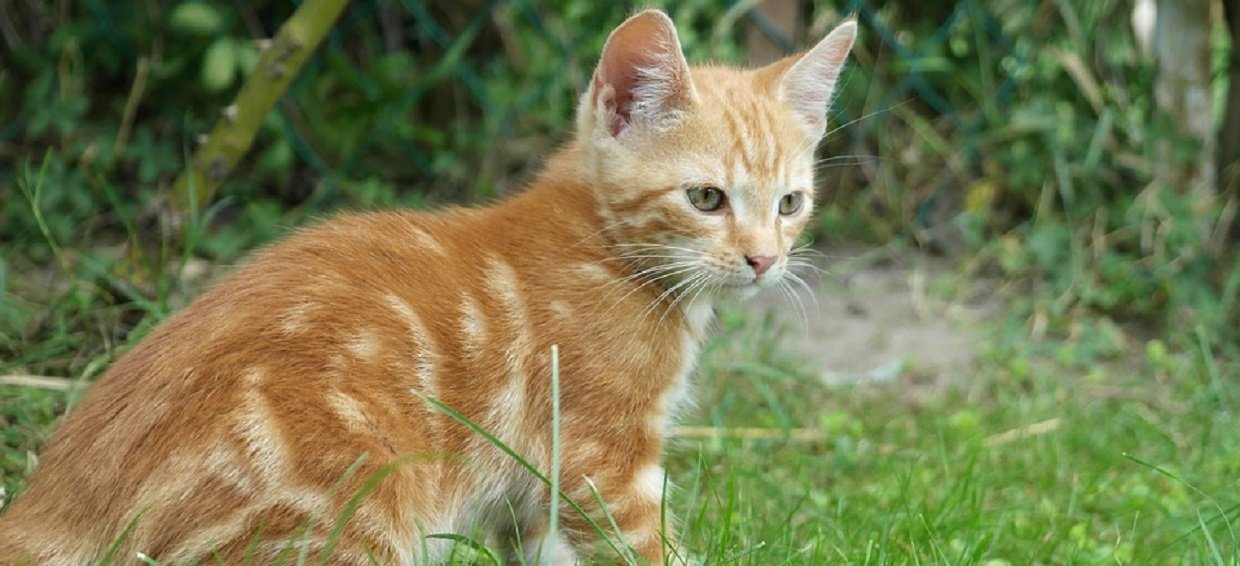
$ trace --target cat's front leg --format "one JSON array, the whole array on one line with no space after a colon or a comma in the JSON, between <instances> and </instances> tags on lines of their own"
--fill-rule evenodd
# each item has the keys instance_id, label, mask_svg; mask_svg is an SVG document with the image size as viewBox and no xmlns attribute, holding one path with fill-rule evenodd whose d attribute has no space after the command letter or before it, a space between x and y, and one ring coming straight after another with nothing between
<instances>
[{"instance_id":1,"label":"cat's front leg","mask_svg":"<svg viewBox=\"0 0 1240 566\"><path fill-rule=\"evenodd\" d=\"M606 470L594 475L583 474L568 482L565 489L581 507L589 513L595 524L591 525L573 510L564 510L565 525L582 538L582 545L598 548L605 556L618 550L626 554L635 554L643 563L664 564L665 550L674 547L674 536L672 526L664 523L662 500L665 482L665 473L661 466L651 464L633 468L622 465L621 470ZM596 526L605 532L611 544L599 544Z\"/></svg>"}]
</instances>

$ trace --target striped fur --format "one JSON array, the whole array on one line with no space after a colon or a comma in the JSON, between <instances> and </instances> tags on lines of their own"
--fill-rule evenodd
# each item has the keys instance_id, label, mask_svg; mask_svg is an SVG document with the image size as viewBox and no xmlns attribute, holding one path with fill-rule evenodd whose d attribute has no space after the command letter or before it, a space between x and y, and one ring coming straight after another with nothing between
<instances>
[{"instance_id":1,"label":"striped fur","mask_svg":"<svg viewBox=\"0 0 1240 566\"><path fill-rule=\"evenodd\" d=\"M485 428L540 470L550 470L551 422L550 347L559 345L562 382L562 488L597 520L603 518L593 492L599 492L621 532L608 534L651 562L663 563L675 530L660 520L664 474L660 462L668 426L690 399L689 375L713 313L711 307L784 282L790 247L810 216L814 146L822 134L821 115L856 30L847 22L808 54L753 71L686 65L669 18L647 10L613 31L593 82L581 99L576 139L551 159L545 171L520 195L490 208L346 215L301 231L256 256L121 357L60 424L27 488L0 519L0 562L70 564L98 559L120 540L118 557L127 561L140 552L168 563L259 561L332 551L332 563L435 563L445 544L427 534L450 533L519 539L527 561L572 563L600 541L584 519L565 507L561 533L548 532L549 491L505 453L426 401L432 397ZM685 189L710 186L726 193L726 206L707 213L692 206ZM805 205L793 213L780 213L779 200L800 190ZM353 511L335 539L330 535L345 509ZM754 267L754 256L774 258L768 270Z\"/></svg>"}]
</instances>

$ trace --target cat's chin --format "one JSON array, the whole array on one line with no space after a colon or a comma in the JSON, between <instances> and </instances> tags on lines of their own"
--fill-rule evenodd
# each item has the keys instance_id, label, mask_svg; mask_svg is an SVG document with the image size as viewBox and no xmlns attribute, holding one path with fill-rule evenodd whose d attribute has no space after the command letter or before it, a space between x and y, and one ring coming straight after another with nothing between
<instances>
[{"instance_id":1,"label":"cat's chin","mask_svg":"<svg viewBox=\"0 0 1240 566\"><path fill-rule=\"evenodd\" d=\"M748 300L772 285L755 282L746 282L748 283L730 284L724 284L719 287L715 294L718 299L733 300Z\"/></svg>"}]
</instances>

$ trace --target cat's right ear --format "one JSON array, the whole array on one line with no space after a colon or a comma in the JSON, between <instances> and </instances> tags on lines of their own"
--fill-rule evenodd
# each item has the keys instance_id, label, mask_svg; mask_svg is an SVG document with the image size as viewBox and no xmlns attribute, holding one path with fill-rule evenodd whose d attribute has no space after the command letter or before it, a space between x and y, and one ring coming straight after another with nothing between
<instances>
[{"instance_id":1,"label":"cat's right ear","mask_svg":"<svg viewBox=\"0 0 1240 566\"><path fill-rule=\"evenodd\" d=\"M788 61L774 63L770 68L782 73L779 88L780 97L789 105L814 139L822 138L826 130L826 112L845 61L857 37L857 23L854 17L839 25L815 46L791 62L791 66L785 69Z\"/></svg>"},{"instance_id":2,"label":"cat's right ear","mask_svg":"<svg viewBox=\"0 0 1240 566\"><path fill-rule=\"evenodd\" d=\"M688 67L673 21L662 10L644 10L631 17L613 31L606 42L586 98L593 114L595 127L604 127L613 138L632 127L658 128L674 121L689 108L696 96Z\"/></svg>"}]
</instances>

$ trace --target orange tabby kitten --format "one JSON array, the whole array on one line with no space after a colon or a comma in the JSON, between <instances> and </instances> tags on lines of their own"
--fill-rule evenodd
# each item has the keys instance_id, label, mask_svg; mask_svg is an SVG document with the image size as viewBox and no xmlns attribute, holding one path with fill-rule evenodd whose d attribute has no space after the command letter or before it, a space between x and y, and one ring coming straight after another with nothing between
<instances>
[{"instance_id":1,"label":"orange tabby kitten","mask_svg":"<svg viewBox=\"0 0 1240 566\"><path fill-rule=\"evenodd\" d=\"M782 282L790 248L811 215L815 145L825 132L825 109L856 33L855 22L845 22L809 52L756 70L687 66L671 19L659 11L644 11L613 31L577 115L576 135L523 194L490 208L349 215L302 231L258 255L119 359L59 426L26 489L0 520L0 562L75 564L98 560L116 543L116 557L127 562L140 552L166 563L290 559L304 552L345 564L442 562L445 542L434 533L504 537L513 561L574 563L603 537L654 564L676 557L673 530L660 519L665 476L660 461L669 424L689 399L689 376L716 305ZM562 413L561 487L605 532L565 505L558 532L549 532L549 488L507 454L427 400L432 397L490 432L546 475L551 467L551 345L559 345ZM366 486L372 488L353 510L349 501ZM619 530L614 533L594 489Z\"/></svg>"}]
</instances>

